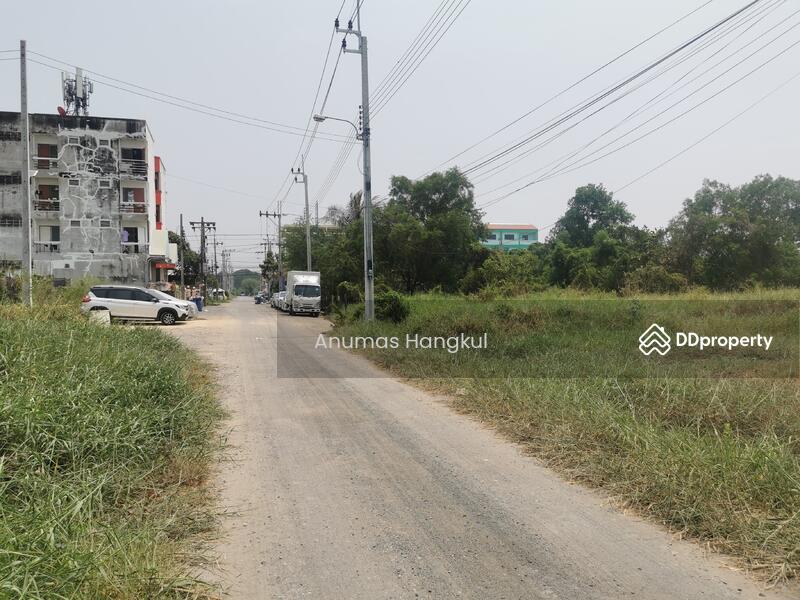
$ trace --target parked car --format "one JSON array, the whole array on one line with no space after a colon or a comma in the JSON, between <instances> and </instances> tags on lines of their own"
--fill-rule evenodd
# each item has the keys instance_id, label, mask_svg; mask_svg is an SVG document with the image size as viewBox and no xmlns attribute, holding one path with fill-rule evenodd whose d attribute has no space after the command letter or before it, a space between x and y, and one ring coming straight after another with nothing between
<instances>
[{"instance_id":1,"label":"parked car","mask_svg":"<svg viewBox=\"0 0 800 600\"><path fill-rule=\"evenodd\" d=\"M282 311L286 310L285 302L286 292L282 291L278 293L277 302L277 308Z\"/></svg>"},{"instance_id":2,"label":"parked car","mask_svg":"<svg viewBox=\"0 0 800 600\"><path fill-rule=\"evenodd\" d=\"M148 321L159 321L165 325L174 325L177 321L188 319L190 312L187 302L179 300L161 292L140 287L126 286L103 285L92 287L87 295L82 298L81 312L88 313L92 311L105 310L109 311L110 317L114 319Z\"/></svg>"},{"instance_id":3,"label":"parked car","mask_svg":"<svg viewBox=\"0 0 800 600\"><path fill-rule=\"evenodd\" d=\"M197 306L194 301L178 299L162 291L152 289L148 289L148 292L168 302L176 302L185 306L188 310L187 321L196 318L199 313L198 312Z\"/></svg>"},{"instance_id":4,"label":"parked car","mask_svg":"<svg viewBox=\"0 0 800 600\"><path fill-rule=\"evenodd\" d=\"M277 308L278 306L278 300L279 292L276 292L272 294L271 298L270 303L273 308Z\"/></svg>"}]
</instances>

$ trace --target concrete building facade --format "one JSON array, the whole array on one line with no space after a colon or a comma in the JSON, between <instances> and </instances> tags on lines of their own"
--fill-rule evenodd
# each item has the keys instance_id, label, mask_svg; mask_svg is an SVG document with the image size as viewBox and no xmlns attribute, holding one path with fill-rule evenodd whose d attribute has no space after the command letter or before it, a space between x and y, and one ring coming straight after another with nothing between
<instances>
[{"instance_id":1,"label":"concrete building facade","mask_svg":"<svg viewBox=\"0 0 800 600\"><path fill-rule=\"evenodd\" d=\"M61 279L71 279L89 276L120 283L152 284L166 281L169 266L174 266L163 221L165 168L162 161L152 153L152 138L144 120L41 114L30 114L30 173L33 261L34 273ZM0 266L19 265L22 255L23 163L25 148L21 135L20 113L0 111Z\"/></svg>"},{"instance_id":2,"label":"concrete building facade","mask_svg":"<svg viewBox=\"0 0 800 600\"><path fill-rule=\"evenodd\" d=\"M491 249L501 249L507 251L517 249L525 249L538 242L538 230L534 225L528 224L507 224L491 223L487 225L489 232L488 238L482 241L483 245Z\"/></svg>"}]
</instances>

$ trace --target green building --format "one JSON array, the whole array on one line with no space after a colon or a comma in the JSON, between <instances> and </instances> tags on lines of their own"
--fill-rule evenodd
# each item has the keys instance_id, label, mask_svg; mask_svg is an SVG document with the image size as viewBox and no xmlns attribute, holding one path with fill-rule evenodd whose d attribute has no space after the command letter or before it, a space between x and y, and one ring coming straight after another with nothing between
<instances>
[{"instance_id":1,"label":"green building","mask_svg":"<svg viewBox=\"0 0 800 600\"><path fill-rule=\"evenodd\" d=\"M522 249L524 250L533 244L538 243L538 230L534 225L528 224L495 224L489 223L487 227L489 231L489 237L481 242L484 246L491 249L501 249L505 250Z\"/></svg>"}]
</instances>

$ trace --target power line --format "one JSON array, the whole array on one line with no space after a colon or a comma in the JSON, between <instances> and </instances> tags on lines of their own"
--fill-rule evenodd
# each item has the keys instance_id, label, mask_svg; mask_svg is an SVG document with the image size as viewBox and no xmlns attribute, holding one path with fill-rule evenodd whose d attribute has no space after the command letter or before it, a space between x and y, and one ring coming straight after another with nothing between
<instances>
[{"instance_id":1,"label":"power line","mask_svg":"<svg viewBox=\"0 0 800 600\"><path fill-rule=\"evenodd\" d=\"M601 111L674 69L725 37L753 18L760 17L753 23L729 42L685 73L664 90L646 102L614 126L572 154L578 153L649 107L654 106L695 81L768 33L769 31L764 32L710 68L671 92L667 93L690 74L709 60L730 46L733 42L760 22L781 5L785 3L785 0L778 0L771 6L767 6L762 15L756 14L744 19L739 23L733 25L726 31L696 49L688 56L682 57L675 62L593 112L532 148L527 150L508 160L487 170L481 178L475 181L476 185L484 182L498 175L526 157L540 150ZM492 193L534 173L529 173L486 193ZM779 25L798 13L794 13L777 24ZM550 166L563 158L562 156L546 166Z\"/></svg>"},{"instance_id":2,"label":"power line","mask_svg":"<svg viewBox=\"0 0 800 600\"><path fill-rule=\"evenodd\" d=\"M678 152L648 171L615 190L614 193L621 191L633 185L676 159L711 137L750 111L776 93L800 77L800 70L787 80L751 104L718 127L688 146Z\"/></svg>"},{"instance_id":3,"label":"power line","mask_svg":"<svg viewBox=\"0 0 800 600\"><path fill-rule=\"evenodd\" d=\"M228 188L185 177L169 172L167 177L173 178L195 184L200 186L209 188L234 194L257 199L264 200L264 196L257 195Z\"/></svg>"},{"instance_id":4,"label":"power line","mask_svg":"<svg viewBox=\"0 0 800 600\"><path fill-rule=\"evenodd\" d=\"M654 107L675 94L728 60L772 31L775 26L771 27L732 53L717 62L712 66L666 95L663 95L674 87L674 83L657 95L646 102L613 126L602 133L578 149L553 161L544 167L515 179L488 192L490 194L558 163L551 171L556 170L565 162L577 155L648 108ZM703 84L677 102L638 125L622 136L592 152L590 156L605 148L662 115L704 89L797 27L800 23L796 23L753 52L724 71ZM541 149L602 110L604 106L572 125L563 129L541 143L503 164L493 167L490 171L496 171L480 180L485 181L505 170L526 156ZM778 25L782 24L799 13L800 9L782 20ZM679 82L687 75L683 75L675 83ZM698 65L689 72L696 70ZM731 45L727 44L723 49Z\"/></svg>"},{"instance_id":5,"label":"power line","mask_svg":"<svg viewBox=\"0 0 800 600\"><path fill-rule=\"evenodd\" d=\"M283 192L287 182L289 186L286 190L281 201L285 200L288 195L291 188L291 171L295 166L302 155L307 155L310 150L319 128L319 123L314 124L313 130L304 153L303 151L309 127L316 112L317 103L329 60L334 38L336 33L335 25L331 31L331 35L319 79L311 110L307 121L305 135L299 146L290 168L272 200L268 206L267 211L274 205ZM331 77L321 108L322 110L327 102L342 54L341 48L338 53L336 63L334 66ZM346 0L342 0L336 19L340 16L346 2Z\"/></svg>"},{"instance_id":6,"label":"power line","mask_svg":"<svg viewBox=\"0 0 800 600\"><path fill-rule=\"evenodd\" d=\"M102 74L98 72L52 57L33 51L29 51L30 53L45 59L74 68L82 68L82 70L95 76L122 84L130 87L161 96L187 104L217 112L253 121L300 131L303 131L303 128L288 125L220 108L162 92L157 90L136 84L117 78Z\"/></svg>"},{"instance_id":7,"label":"power line","mask_svg":"<svg viewBox=\"0 0 800 600\"><path fill-rule=\"evenodd\" d=\"M283 129L259 123L248 121L219 114L198 108L140 92L103 81L95 79L94 82L105 86L159 102L193 112L232 122L257 128L296 136L303 137L305 133L289 130L294 129L302 130L301 128L285 125L277 124L288 129ZM337 134L328 134L323 139L334 142L343 143L348 143L345 136ZM28 61L57 71L62 71L62 68L39 61L35 59L29 58ZM87 69L86 72L93 73Z\"/></svg>"},{"instance_id":8,"label":"power line","mask_svg":"<svg viewBox=\"0 0 800 600\"><path fill-rule=\"evenodd\" d=\"M467 174L487 165L520 148L578 115L649 72L692 45L740 14L763 0L754 0L693 37L665 55L636 72L622 81L616 84L585 102L577 108L569 110L553 122L524 139L496 153L492 156L463 171Z\"/></svg>"},{"instance_id":9,"label":"power line","mask_svg":"<svg viewBox=\"0 0 800 600\"><path fill-rule=\"evenodd\" d=\"M526 118L578 86L592 77L654 39L663 33L674 27L712 3L715 0L708 0L697 8L682 16L616 56L562 90L490 134L479 140L463 150L447 159L430 170L423 174L423 176L444 166L483 143L493 138L522 120Z\"/></svg>"},{"instance_id":10,"label":"power line","mask_svg":"<svg viewBox=\"0 0 800 600\"><path fill-rule=\"evenodd\" d=\"M372 93L375 98L387 87L389 81L405 64L410 54L417 46L424 36L427 40L427 34L432 26L432 22L436 19L448 3L452 4L453 0L442 0L442 1L413 40L376 87Z\"/></svg>"},{"instance_id":11,"label":"power line","mask_svg":"<svg viewBox=\"0 0 800 600\"><path fill-rule=\"evenodd\" d=\"M373 94L373 98L380 98L381 93L390 94L384 97L382 104L373 114L377 113L397 92L436 46L471 0L467 0L441 35L437 38L430 48L430 42L422 48L421 52L427 51L412 69L410 73L407 71L412 62L419 57L420 51L415 51L415 46L424 42L430 38L432 28L437 26L441 22L441 18L437 19L448 0L443 0L439 6L398 60L379 84ZM342 146L329 172L322 185L316 193L314 202L320 206L338 178L352 151L353 146L346 147ZM449 19L461 5L464 0L458 0L458 3L445 20ZM399 84L391 88L398 75L402 78ZM455 0L450 0L446 10L450 8ZM434 37L442 30L441 26L433 35ZM355 141L355 137L351 134L351 138Z\"/></svg>"},{"instance_id":12,"label":"power line","mask_svg":"<svg viewBox=\"0 0 800 600\"><path fill-rule=\"evenodd\" d=\"M391 91L385 92L384 97L380 99L376 99L376 107L373 114L377 115L405 84L447 33L458 18L469 5L472 0L466 0L463 6L460 4L456 5L455 9L448 17L455 13L455 15L443 31L441 27L434 33L434 36L441 31L441 35L433 41L428 43L423 49L427 48L427 50L412 68L409 64L400 76L402 78ZM460 5L461 7L457 14L455 12ZM412 70L408 71L409 67Z\"/></svg>"},{"instance_id":13,"label":"power line","mask_svg":"<svg viewBox=\"0 0 800 600\"><path fill-rule=\"evenodd\" d=\"M762 63L747 73L697 104L638 137L592 160L577 161L561 170L543 177L535 179L512 191L482 205L481 208L487 208L514 194L540 182L562 174L572 172L589 165L629 147L647 137L660 130L698 108L731 88L800 44L800 39L777 54ZM775 89L773 93L794 79L794 77ZM762 97L755 105L767 98ZM617 141L626 136L622 136L611 142Z\"/></svg>"}]
</instances>

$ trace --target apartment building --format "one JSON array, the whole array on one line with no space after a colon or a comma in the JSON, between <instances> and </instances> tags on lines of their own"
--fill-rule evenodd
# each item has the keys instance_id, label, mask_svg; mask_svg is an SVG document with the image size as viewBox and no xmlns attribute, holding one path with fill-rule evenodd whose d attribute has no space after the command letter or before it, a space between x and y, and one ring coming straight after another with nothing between
<instances>
[{"instance_id":1,"label":"apartment building","mask_svg":"<svg viewBox=\"0 0 800 600\"><path fill-rule=\"evenodd\" d=\"M169 245L164 220L166 171L163 161L152 152L152 137L144 120L43 114L30 114L30 176L32 231L32 265L36 274L68 279L90 276L113 282L144 284L164 288L170 269L175 269L176 247ZM22 257L23 162L25 149L21 134L20 113L0 111L0 266L18 265Z\"/></svg>"},{"instance_id":2,"label":"apartment building","mask_svg":"<svg viewBox=\"0 0 800 600\"><path fill-rule=\"evenodd\" d=\"M489 232L487 239L482 241L483 245L491 249L502 249L507 251L516 249L523 250L538 242L538 230L534 225L528 224L509 224L491 223L486 226Z\"/></svg>"}]
</instances>

